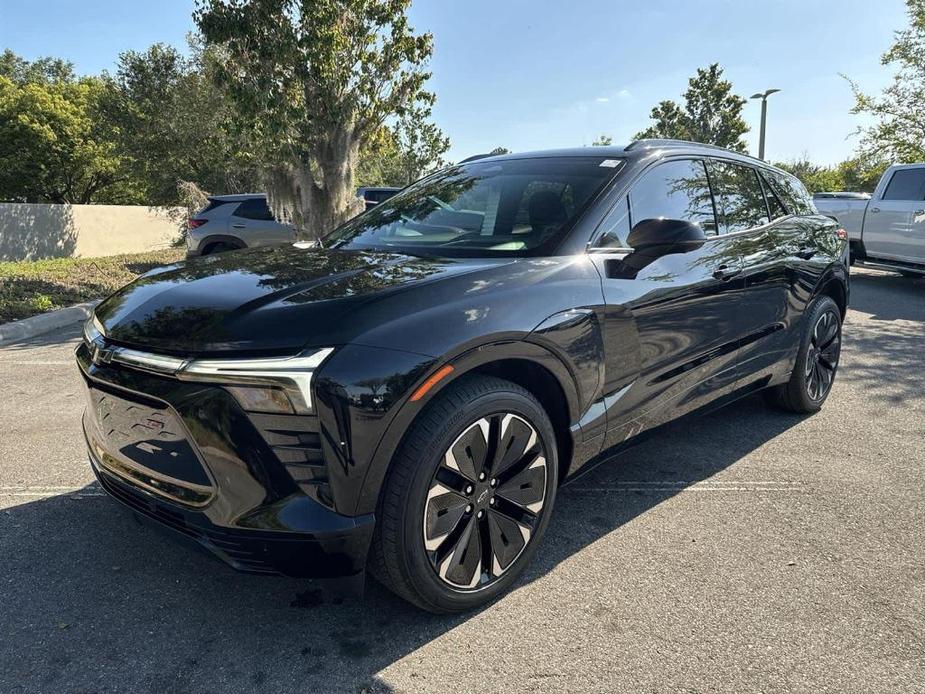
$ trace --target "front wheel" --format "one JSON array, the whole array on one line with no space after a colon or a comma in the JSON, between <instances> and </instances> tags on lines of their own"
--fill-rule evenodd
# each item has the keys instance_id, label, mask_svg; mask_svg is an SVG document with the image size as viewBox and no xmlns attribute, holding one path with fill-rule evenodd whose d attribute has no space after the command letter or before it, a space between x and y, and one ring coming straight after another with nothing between
<instances>
[{"instance_id":1,"label":"front wheel","mask_svg":"<svg viewBox=\"0 0 925 694\"><path fill-rule=\"evenodd\" d=\"M529 562L548 523L556 491L558 465L554 431L546 412L530 392L513 383L491 376L468 376L449 386L415 419L390 469L380 500L371 564L374 575L395 593L427 611L445 613L462 611L485 604L510 587Z\"/></svg>"},{"instance_id":2,"label":"front wheel","mask_svg":"<svg viewBox=\"0 0 925 694\"><path fill-rule=\"evenodd\" d=\"M772 403L786 410L799 413L813 413L820 409L830 393L839 364L842 333L842 319L840 309L829 296L819 296L809 305L804 316L805 321L799 350L791 377L788 383L771 388L767 392Z\"/></svg>"}]
</instances>

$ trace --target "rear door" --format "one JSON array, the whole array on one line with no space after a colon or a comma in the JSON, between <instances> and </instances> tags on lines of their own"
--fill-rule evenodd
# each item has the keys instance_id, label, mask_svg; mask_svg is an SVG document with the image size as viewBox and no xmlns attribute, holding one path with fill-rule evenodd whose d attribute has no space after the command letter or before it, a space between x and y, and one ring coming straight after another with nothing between
<instances>
[{"instance_id":1,"label":"rear door","mask_svg":"<svg viewBox=\"0 0 925 694\"><path fill-rule=\"evenodd\" d=\"M720 230L742 259L744 289L739 306L739 327L741 334L738 368L740 386L773 371L775 366L786 359L792 341L786 329L790 322L791 275L789 265L795 253L810 253L810 244L802 239L805 230L788 213L780 202L764 184L756 168L739 162L711 158L709 166L720 217Z\"/></svg>"},{"instance_id":2,"label":"rear door","mask_svg":"<svg viewBox=\"0 0 925 694\"><path fill-rule=\"evenodd\" d=\"M698 159L678 159L662 162L645 172L632 186L628 195L617 203L600 226L589 252L601 275L607 314L605 321L605 400L607 408L608 436L605 446L614 445L629 436L688 412L731 390L736 381L736 350L739 342L740 304L744 287L737 250L729 237L718 234L716 212L704 163ZM698 223L708 237L703 241L636 249L627 246L627 237L634 223L653 218L679 219Z\"/></svg>"},{"instance_id":3,"label":"rear door","mask_svg":"<svg viewBox=\"0 0 925 694\"><path fill-rule=\"evenodd\" d=\"M881 197L870 202L865 216L863 238L865 250L869 255L886 259L918 263L925 263L925 167L896 168L882 191Z\"/></svg>"},{"instance_id":4,"label":"rear door","mask_svg":"<svg viewBox=\"0 0 925 694\"><path fill-rule=\"evenodd\" d=\"M249 247L289 243L295 239L294 229L290 226L277 222L269 208L265 198L248 198L241 202L233 212L230 218L230 233L242 239Z\"/></svg>"}]
</instances>

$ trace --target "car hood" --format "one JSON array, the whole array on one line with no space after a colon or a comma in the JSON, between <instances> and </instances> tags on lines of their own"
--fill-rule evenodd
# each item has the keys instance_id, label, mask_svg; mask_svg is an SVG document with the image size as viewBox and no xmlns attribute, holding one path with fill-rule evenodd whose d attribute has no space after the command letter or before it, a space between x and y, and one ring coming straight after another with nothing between
<instances>
[{"instance_id":1,"label":"car hood","mask_svg":"<svg viewBox=\"0 0 925 694\"><path fill-rule=\"evenodd\" d=\"M342 344L349 339L349 314L386 295L453 276L509 262L505 260L423 258L378 252L333 250L285 246L241 251L202 257L156 269L144 275L106 299L96 308L96 315L105 330L106 337L114 343L182 355L196 356L231 350L256 354L291 353L302 348Z\"/></svg>"}]
</instances>

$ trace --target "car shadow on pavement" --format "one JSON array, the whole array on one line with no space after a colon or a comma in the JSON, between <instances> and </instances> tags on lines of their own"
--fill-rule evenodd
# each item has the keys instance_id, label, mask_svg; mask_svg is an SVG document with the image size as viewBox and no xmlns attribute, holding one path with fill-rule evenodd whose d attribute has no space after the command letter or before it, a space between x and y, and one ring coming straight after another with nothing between
<instances>
[{"instance_id":1,"label":"car shadow on pavement","mask_svg":"<svg viewBox=\"0 0 925 694\"><path fill-rule=\"evenodd\" d=\"M0 512L0 643L0 691L281 691L390 691L377 673L476 615L434 616L415 610L370 579L364 599L333 600L311 581L240 575L191 548L173 542L147 524L133 523L133 516L91 484L81 491L15 506ZM770 410L755 396L727 409L669 426L662 433L618 455L560 490L552 522L534 561L514 590L538 580L560 563L669 498L725 470L803 418ZM503 599L487 609L505 609Z\"/></svg>"},{"instance_id":2,"label":"car shadow on pavement","mask_svg":"<svg viewBox=\"0 0 925 694\"><path fill-rule=\"evenodd\" d=\"M925 279L903 277L897 274L865 271L851 274L852 291L849 303L852 311L843 329L844 347L838 380L859 384L868 399L898 405L917 399L921 395L918 379L909 377L921 370L925 345L925 302L922 298L925 290Z\"/></svg>"},{"instance_id":3,"label":"car shadow on pavement","mask_svg":"<svg viewBox=\"0 0 925 694\"><path fill-rule=\"evenodd\" d=\"M902 320L925 322L925 303L922 299L925 288L925 276L918 278L906 277L892 273L866 271L862 273L852 272L850 281L852 286L849 308L869 314L874 321L887 321Z\"/></svg>"}]
</instances>

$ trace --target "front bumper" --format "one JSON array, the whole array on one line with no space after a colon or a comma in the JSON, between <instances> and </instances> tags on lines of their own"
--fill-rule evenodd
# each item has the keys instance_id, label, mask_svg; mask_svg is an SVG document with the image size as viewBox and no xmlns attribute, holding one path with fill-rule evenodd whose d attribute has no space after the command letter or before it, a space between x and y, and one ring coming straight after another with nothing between
<instances>
[{"instance_id":1,"label":"front bumper","mask_svg":"<svg viewBox=\"0 0 925 694\"><path fill-rule=\"evenodd\" d=\"M93 364L84 345L77 352L77 360L87 387L88 405L83 422L91 466L103 489L133 511L199 546L242 572L300 577L334 578L362 573L373 531L374 515L344 516L325 503L324 483L316 460L301 464L280 461L277 448L267 443L266 435L222 388L183 383L121 367ZM303 452L290 445L286 452Z\"/></svg>"}]
</instances>

